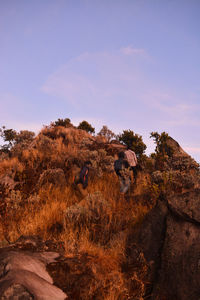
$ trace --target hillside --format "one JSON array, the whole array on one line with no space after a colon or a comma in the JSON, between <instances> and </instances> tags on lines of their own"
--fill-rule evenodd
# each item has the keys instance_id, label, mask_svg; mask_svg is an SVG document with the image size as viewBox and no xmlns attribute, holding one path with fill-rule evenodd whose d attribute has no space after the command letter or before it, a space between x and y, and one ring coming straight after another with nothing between
<instances>
[{"instance_id":1,"label":"hillside","mask_svg":"<svg viewBox=\"0 0 200 300\"><path fill-rule=\"evenodd\" d=\"M14 267L1 269L0 290L1 299L12 299L13 295L25 295L26 299L65 299L120 299L184 299L199 299L199 235L200 231L199 222L200 210L198 205L200 184L199 166L172 138L167 136L162 145L157 144L157 151L149 157L141 155L139 159L137 180L133 184L125 197L120 196L119 183L113 167L117 153L125 149L124 145L117 141L109 141L103 136L95 136L73 126L50 126L42 129L36 137L20 140L11 147L9 153L2 152L0 158L0 241L1 245L0 252L1 265L8 263L12 266L15 260L27 261L36 259L38 265L43 264L40 279L46 280L44 290L40 290L38 282L33 289L32 279L33 268L26 279L19 275L24 266L14 263ZM86 190L76 189L73 185L74 177L84 162L90 160L89 184ZM15 256L21 254L20 259ZM16 277L16 270L20 271ZM31 271L27 265L26 270Z\"/></svg>"}]
</instances>

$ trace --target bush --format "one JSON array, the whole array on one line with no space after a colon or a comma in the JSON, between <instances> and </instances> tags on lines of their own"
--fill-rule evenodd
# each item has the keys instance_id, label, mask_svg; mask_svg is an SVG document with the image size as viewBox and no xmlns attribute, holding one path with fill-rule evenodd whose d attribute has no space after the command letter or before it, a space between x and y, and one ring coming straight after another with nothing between
<instances>
[{"instance_id":1,"label":"bush","mask_svg":"<svg viewBox=\"0 0 200 300\"><path fill-rule=\"evenodd\" d=\"M52 124L54 128L55 127L60 126L66 127L66 128L71 126L72 124L71 125L71 120L69 118L61 119L60 118Z\"/></svg>"},{"instance_id":2,"label":"bush","mask_svg":"<svg viewBox=\"0 0 200 300\"><path fill-rule=\"evenodd\" d=\"M141 156L144 152L146 150L146 146L143 141L141 136L137 134L134 134L134 132L130 130L124 130L123 133L118 136L119 141L123 142L128 147L135 152L138 157L142 157Z\"/></svg>"},{"instance_id":3,"label":"bush","mask_svg":"<svg viewBox=\"0 0 200 300\"><path fill-rule=\"evenodd\" d=\"M80 122L77 128L80 129L84 130L89 133L95 133L95 128L93 128L91 124L90 125L87 121L83 120L85 121Z\"/></svg>"},{"instance_id":4,"label":"bush","mask_svg":"<svg viewBox=\"0 0 200 300\"><path fill-rule=\"evenodd\" d=\"M8 144L5 144L1 146L1 152L9 152L10 149L13 145L14 144L17 133L15 130L11 129L6 129L5 125L4 127L3 125L1 129L0 127L0 136L3 138L4 142L8 142Z\"/></svg>"},{"instance_id":5,"label":"bush","mask_svg":"<svg viewBox=\"0 0 200 300\"><path fill-rule=\"evenodd\" d=\"M165 132L163 132L160 134L157 132L151 132L150 137L151 138L153 138L156 145L155 152L156 156L163 156L168 155L169 157L172 156L173 152L172 146L171 148L167 143L168 139L169 139L169 135Z\"/></svg>"},{"instance_id":6,"label":"bush","mask_svg":"<svg viewBox=\"0 0 200 300\"><path fill-rule=\"evenodd\" d=\"M5 125L4 127L3 125L1 129L0 127L0 135L6 143L7 142L11 143L15 140L17 133L15 130L11 129L6 129Z\"/></svg>"},{"instance_id":7,"label":"bush","mask_svg":"<svg viewBox=\"0 0 200 300\"><path fill-rule=\"evenodd\" d=\"M35 133L31 131L25 130L24 130L20 131L20 132L16 134L15 140L16 144L18 144L24 142L30 142L34 139L35 135Z\"/></svg>"},{"instance_id":8,"label":"bush","mask_svg":"<svg viewBox=\"0 0 200 300\"><path fill-rule=\"evenodd\" d=\"M9 153L11 149L12 148L17 144L21 144L25 142L27 145L27 142L31 142L34 139L35 133L31 131L25 130L20 131L19 133L16 131L12 129L6 129L4 125L0 130L0 136L3 138L4 142L8 142L8 143L1 146L1 152L4 152Z\"/></svg>"}]
</instances>

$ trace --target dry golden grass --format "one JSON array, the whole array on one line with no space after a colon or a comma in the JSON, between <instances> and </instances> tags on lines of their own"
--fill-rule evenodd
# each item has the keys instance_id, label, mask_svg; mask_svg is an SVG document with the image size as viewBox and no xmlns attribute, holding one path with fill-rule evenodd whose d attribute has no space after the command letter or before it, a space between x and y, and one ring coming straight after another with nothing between
<instances>
[{"instance_id":1,"label":"dry golden grass","mask_svg":"<svg viewBox=\"0 0 200 300\"><path fill-rule=\"evenodd\" d=\"M67 208L76 203L78 204L81 200L69 185L64 190L50 186L49 188L41 189L38 194L39 202L30 204L28 202L24 207L20 207L17 211L14 217L10 217L6 233L4 227L0 228L0 235L8 238L12 242L22 235L39 235L45 240L51 239L57 242L63 242L65 246L65 256L71 256L80 254L87 254L90 258L88 267L92 272L95 280L91 281L82 293L82 299L91 299L96 292L100 290L101 298L96 299L117 300L129 299L129 289L130 281L135 287L135 294L141 296L144 291L144 285L140 278L138 278L136 273L131 275L129 280L122 271L121 266L126 258L125 254L126 240L129 229L140 221L148 211L148 207L134 203L134 198L128 203L119 199L118 190L119 192L118 182L117 178L112 174L108 176L104 176L100 179L94 179L90 184L87 191L90 195L101 193L102 197L109 203L108 208L106 211L110 220L105 224L101 225L106 232L112 231L117 233L111 235L111 240L104 245L95 242L91 240L91 227L74 228L73 224L64 224L64 215ZM61 233L51 229L56 224L62 224L63 226ZM125 231L117 232L123 223L127 225ZM88 203L84 198L82 203ZM138 300L143 298L134 298Z\"/></svg>"},{"instance_id":2,"label":"dry golden grass","mask_svg":"<svg viewBox=\"0 0 200 300\"><path fill-rule=\"evenodd\" d=\"M81 189L82 195L76 192L72 186L74 173L72 171L67 179L67 186L64 188L59 188L51 185L41 188L31 200L22 198L18 205L8 212L8 215L2 217L0 224L0 240L7 238L12 243L22 235L39 235L45 240L51 239L56 242L63 242L65 246L65 256L81 254L85 253L91 257L89 266L95 276L95 281L90 284L86 287L84 299L92 299L93 292L99 289L103 297L96 299L117 300L129 299L128 292L128 280L124 275L121 269L121 265L126 259L125 253L127 236L130 228L137 226L142 220L147 212L151 209L151 205L135 202L136 196L142 195L148 183L148 178L141 174L134 189L130 191L127 197L120 197L118 177L113 173L104 173L102 177L94 176L90 179L88 188L85 191ZM36 147L30 147L22 152L20 160L14 158L0 162L0 175L8 171L21 172L29 168L33 170L45 162L45 168L51 167L52 164L56 166L65 163L72 158L79 158L81 143L85 139L92 139L91 135L84 131L71 128L58 127L52 129L47 128L43 129L40 135L34 141ZM79 209L83 208L87 216L94 214L97 220L94 224L93 219L85 218L84 223L76 224L76 220L72 219L72 223L66 221L66 210L74 205ZM136 274L131 274L131 279L138 287L138 295L142 295L143 291L143 284ZM53 136L53 139L48 137L49 134Z\"/></svg>"},{"instance_id":3,"label":"dry golden grass","mask_svg":"<svg viewBox=\"0 0 200 300\"><path fill-rule=\"evenodd\" d=\"M18 158L14 157L14 158L7 159L0 162L0 173L1 175L5 174L5 172L13 171L15 172L19 171L17 172L22 172L24 168L23 164L19 162Z\"/></svg>"}]
</instances>

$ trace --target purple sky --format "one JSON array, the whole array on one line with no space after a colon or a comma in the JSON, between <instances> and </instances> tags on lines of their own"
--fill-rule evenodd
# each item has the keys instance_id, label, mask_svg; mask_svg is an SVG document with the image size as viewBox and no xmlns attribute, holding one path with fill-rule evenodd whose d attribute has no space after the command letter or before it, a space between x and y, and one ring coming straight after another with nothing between
<instances>
[{"instance_id":1,"label":"purple sky","mask_svg":"<svg viewBox=\"0 0 200 300\"><path fill-rule=\"evenodd\" d=\"M175 138L186 151L198 161L200 161L200 142L199 138L200 124L200 4L199 0L70 0L0 0L0 126L4 125L8 128L33 130L37 132L45 125L60 118L69 118L76 125L83 120L87 120L99 131L104 124L117 133L130 129L142 135L145 142L148 146L147 154L153 150L152 142L149 137L151 131L165 131Z\"/></svg>"}]
</instances>

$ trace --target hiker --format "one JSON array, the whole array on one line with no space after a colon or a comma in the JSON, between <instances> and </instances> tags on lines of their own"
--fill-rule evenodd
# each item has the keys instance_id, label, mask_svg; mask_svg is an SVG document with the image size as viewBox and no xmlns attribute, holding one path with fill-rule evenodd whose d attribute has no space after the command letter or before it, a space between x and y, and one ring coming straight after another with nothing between
<instances>
[{"instance_id":1,"label":"hiker","mask_svg":"<svg viewBox=\"0 0 200 300\"><path fill-rule=\"evenodd\" d=\"M120 183L120 192L123 194L125 194L129 189L131 181L131 175L129 167L129 163L128 162L125 158L125 153L123 152L119 152L118 155L118 161L117 159L114 163L114 167L115 171L118 176Z\"/></svg>"},{"instance_id":2,"label":"hiker","mask_svg":"<svg viewBox=\"0 0 200 300\"><path fill-rule=\"evenodd\" d=\"M128 147L127 146L127 150L125 152L125 156L129 164L130 168L133 172L133 177L134 181L136 181L137 173L137 158L135 152L133 151Z\"/></svg>"},{"instance_id":3,"label":"hiker","mask_svg":"<svg viewBox=\"0 0 200 300\"><path fill-rule=\"evenodd\" d=\"M91 161L85 161L85 162L79 173L75 176L73 184L76 186L80 184L82 185L83 189L86 189L88 185L88 179L89 167L91 164L92 166Z\"/></svg>"}]
</instances>

